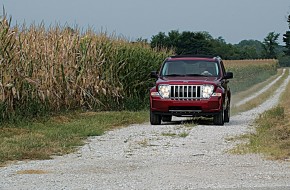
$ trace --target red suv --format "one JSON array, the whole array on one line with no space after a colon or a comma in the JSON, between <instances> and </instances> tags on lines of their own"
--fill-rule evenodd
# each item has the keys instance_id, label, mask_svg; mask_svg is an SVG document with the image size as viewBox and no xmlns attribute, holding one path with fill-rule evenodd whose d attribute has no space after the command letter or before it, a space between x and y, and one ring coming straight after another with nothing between
<instances>
[{"instance_id":1,"label":"red suv","mask_svg":"<svg viewBox=\"0 0 290 190\"><path fill-rule=\"evenodd\" d=\"M159 73L152 71L150 76L157 79L156 84L150 91L150 123L153 125L158 125L162 122L170 122L173 116L179 116L183 117L187 116L192 117L196 117L200 116L207 117L213 117L213 121L215 125L222 125L230 120L230 106L231 94L230 89L228 86L228 79L233 78L233 72L227 72L220 57L199 56L187 55L181 55L177 56L172 56L166 59L162 65Z\"/></svg>"}]
</instances>

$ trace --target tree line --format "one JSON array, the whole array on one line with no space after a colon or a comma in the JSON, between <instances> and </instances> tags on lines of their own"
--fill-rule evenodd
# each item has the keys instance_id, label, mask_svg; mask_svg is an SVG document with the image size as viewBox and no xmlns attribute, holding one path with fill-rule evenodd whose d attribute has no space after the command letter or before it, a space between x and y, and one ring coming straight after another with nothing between
<instances>
[{"instance_id":1,"label":"tree line","mask_svg":"<svg viewBox=\"0 0 290 190\"><path fill-rule=\"evenodd\" d=\"M279 59L281 66L290 66L290 31L287 31L284 35L283 41L287 44L284 46L279 45L278 40L280 33L271 32L266 36L262 42L257 40L243 40L237 44L226 43L226 42L222 37L214 38L207 32L197 32L172 30L167 33L163 32L159 32L158 34L152 36L150 44L152 48L158 49L162 49L166 48L171 49L177 54L191 54L214 55L218 55L225 59L237 60L238 59ZM289 30L290 28L290 14L288 18Z\"/></svg>"}]
</instances>

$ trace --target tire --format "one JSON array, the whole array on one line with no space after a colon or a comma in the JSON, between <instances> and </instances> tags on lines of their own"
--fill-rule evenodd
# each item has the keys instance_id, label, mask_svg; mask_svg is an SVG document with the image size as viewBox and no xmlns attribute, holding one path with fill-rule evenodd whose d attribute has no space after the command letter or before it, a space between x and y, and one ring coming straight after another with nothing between
<instances>
[{"instance_id":1,"label":"tire","mask_svg":"<svg viewBox=\"0 0 290 190\"><path fill-rule=\"evenodd\" d=\"M228 123L230 120L230 108L227 108L224 112L224 122Z\"/></svg>"},{"instance_id":2,"label":"tire","mask_svg":"<svg viewBox=\"0 0 290 190\"><path fill-rule=\"evenodd\" d=\"M161 115L155 114L151 111L150 112L150 121L151 125L160 125L161 123Z\"/></svg>"},{"instance_id":3,"label":"tire","mask_svg":"<svg viewBox=\"0 0 290 190\"><path fill-rule=\"evenodd\" d=\"M170 115L164 115L166 116L162 116L162 121L165 122L171 122L172 120L172 116Z\"/></svg>"},{"instance_id":4,"label":"tire","mask_svg":"<svg viewBox=\"0 0 290 190\"><path fill-rule=\"evenodd\" d=\"M217 115L216 114L213 118L213 121L214 125L224 125L224 111L219 112Z\"/></svg>"}]
</instances>

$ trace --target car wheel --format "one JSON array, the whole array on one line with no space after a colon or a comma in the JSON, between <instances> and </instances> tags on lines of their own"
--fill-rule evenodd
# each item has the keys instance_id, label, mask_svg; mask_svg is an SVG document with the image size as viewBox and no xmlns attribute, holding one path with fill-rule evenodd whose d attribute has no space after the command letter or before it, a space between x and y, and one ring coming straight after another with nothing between
<instances>
[{"instance_id":1,"label":"car wheel","mask_svg":"<svg viewBox=\"0 0 290 190\"><path fill-rule=\"evenodd\" d=\"M155 114L151 111L150 112L150 121L151 125L160 125L161 123L161 115Z\"/></svg>"},{"instance_id":2,"label":"car wheel","mask_svg":"<svg viewBox=\"0 0 290 190\"><path fill-rule=\"evenodd\" d=\"M165 115L167 116L162 116L162 121L165 122L171 122L172 120L172 116L170 115Z\"/></svg>"},{"instance_id":3,"label":"car wheel","mask_svg":"<svg viewBox=\"0 0 290 190\"><path fill-rule=\"evenodd\" d=\"M228 107L224 112L224 122L227 122L227 124L230 120L230 107Z\"/></svg>"},{"instance_id":4,"label":"car wheel","mask_svg":"<svg viewBox=\"0 0 290 190\"><path fill-rule=\"evenodd\" d=\"M219 112L217 115L214 116L213 121L214 125L224 125L224 111Z\"/></svg>"}]
</instances>

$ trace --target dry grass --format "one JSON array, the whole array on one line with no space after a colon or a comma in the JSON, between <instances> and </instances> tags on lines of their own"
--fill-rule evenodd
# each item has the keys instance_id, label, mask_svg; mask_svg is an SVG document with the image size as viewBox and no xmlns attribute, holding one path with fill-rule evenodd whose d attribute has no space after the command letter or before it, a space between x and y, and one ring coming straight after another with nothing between
<instances>
[{"instance_id":1,"label":"dry grass","mask_svg":"<svg viewBox=\"0 0 290 190\"><path fill-rule=\"evenodd\" d=\"M264 154L267 158L271 159L280 160L285 160L289 161L290 159L290 107L289 108L290 102L289 96L290 90L290 82L287 87L280 100L280 104L276 107L260 115L260 116L256 121L256 133L246 135L235 139L247 139L248 143L239 145L234 149L230 152L242 154L249 153L260 153Z\"/></svg>"},{"instance_id":2,"label":"dry grass","mask_svg":"<svg viewBox=\"0 0 290 190\"><path fill-rule=\"evenodd\" d=\"M17 171L17 174L46 174L50 173L50 172L42 170L20 170L22 171Z\"/></svg>"}]
</instances>

